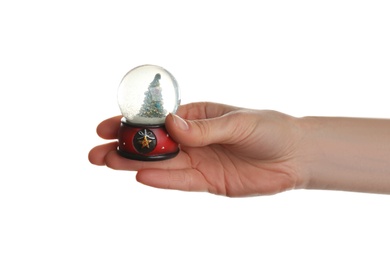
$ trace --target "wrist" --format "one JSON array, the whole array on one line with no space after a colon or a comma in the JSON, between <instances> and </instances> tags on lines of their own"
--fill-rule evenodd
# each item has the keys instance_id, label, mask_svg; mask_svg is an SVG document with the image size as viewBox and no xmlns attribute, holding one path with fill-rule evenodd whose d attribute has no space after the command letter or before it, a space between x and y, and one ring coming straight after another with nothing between
<instances>
[{"instance_id":1,"label":"wrist","mask_svg":"<svg viewBox=\"0 0 390 260\"><path fill-rule=\"evenodd\" d=\"M303 179L302 184L302 188L366 192L381 193L390 193L390 173L389 175L390 163L388 156L390 152L390 120L331 117L305 117L298 119L302 134L302 138L299 143L299 149L298 159Z\"/></svg>"},{"instance_id":2,"label":"wrist","mask_svg":"<svg viewBox=\"0 0 390 260\"><path fill-rule=\"evenodd\" d=\"M297 189L313 189L314 183L316 183L318 171L318 166L316 165L319 161L319 157L318 153L321 153L318 141L317 136L321 128L321 123L319 119L315 117L304 117L295 119L300 130L300 137L298 141L297 148L296 156L297 164L297 172L299 173L300 179L299 183L297 183Z\"/></svg>"}]
</instances>

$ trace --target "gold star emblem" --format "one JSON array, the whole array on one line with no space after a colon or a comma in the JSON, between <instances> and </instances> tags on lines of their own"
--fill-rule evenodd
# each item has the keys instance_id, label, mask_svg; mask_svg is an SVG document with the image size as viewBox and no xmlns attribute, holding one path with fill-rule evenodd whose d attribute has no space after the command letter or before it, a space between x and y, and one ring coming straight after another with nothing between
<instances>
[{"instance_id":1,"label":"gold star emblem","mask_svg":"<svg viewBox=\"0 0 390 260\"><path fill-rule=\"evenodd\" d=\"M145 148L145 147L149 148L149 143L153 141L147 139L146 135L145 135L142 140L139 141L139 143L143 146L140 148Z\"/></svg>"}]
</instances>

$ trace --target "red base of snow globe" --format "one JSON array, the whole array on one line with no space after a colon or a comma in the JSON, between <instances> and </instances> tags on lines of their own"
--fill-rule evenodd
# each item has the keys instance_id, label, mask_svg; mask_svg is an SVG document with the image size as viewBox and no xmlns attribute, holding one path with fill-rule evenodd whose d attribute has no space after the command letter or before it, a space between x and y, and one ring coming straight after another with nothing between
<instances>
[{"instance_id":1,"label":"red base of snow globe","mask_svg":"<svg viewBox=\"0 0 390 260\"><path fill-rule=\"evenodd\" d=\"M165 128L164 124L160 125L142 125L132 124L128 122L123 117L118 134L118 142L119 142L117 150L120 155L129 159L145 161L153 161L169 159L175 157L179 152L179 146L169 135Z\"/></svg>"}]
</instances>

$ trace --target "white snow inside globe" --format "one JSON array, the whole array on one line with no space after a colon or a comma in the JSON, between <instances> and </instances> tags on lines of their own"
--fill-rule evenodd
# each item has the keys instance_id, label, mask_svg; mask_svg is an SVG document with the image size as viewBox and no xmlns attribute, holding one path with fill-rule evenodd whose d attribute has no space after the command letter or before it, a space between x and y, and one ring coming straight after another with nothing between
<instances>
[{"instance_id":1,"label":"white snow inside globe","mask_svg":"<svg viewBox=\"0 0 390 260\"><path fill-rule=\"evenodd\" d=\"M176 80L170 72L159 66L151 65L142 65L131 70L123 77L118 90L118 102L121 112L127 123L146 125L155 125L164 124L166 116L170 113L175 113L180 103L180 94L178 85Z\"/></svg>"}]
</instances>

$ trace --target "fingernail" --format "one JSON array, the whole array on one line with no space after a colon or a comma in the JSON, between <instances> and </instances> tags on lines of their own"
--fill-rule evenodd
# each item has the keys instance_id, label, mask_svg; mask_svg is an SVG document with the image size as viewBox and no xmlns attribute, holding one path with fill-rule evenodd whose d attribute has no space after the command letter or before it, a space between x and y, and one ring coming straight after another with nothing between
<instances>
[{"instance_id":1,"label":"fingernail","mask_svg":"<svg viewBox=\"0 0 390 260\"><path fill-rule=\"evenodd\" d=\"M173 118L174 123L179 129L184 130L188 130L189 128L189 127L186 121L181 118L178 116L174 114L171 114Z\"/></svg>"}]
</instances>

